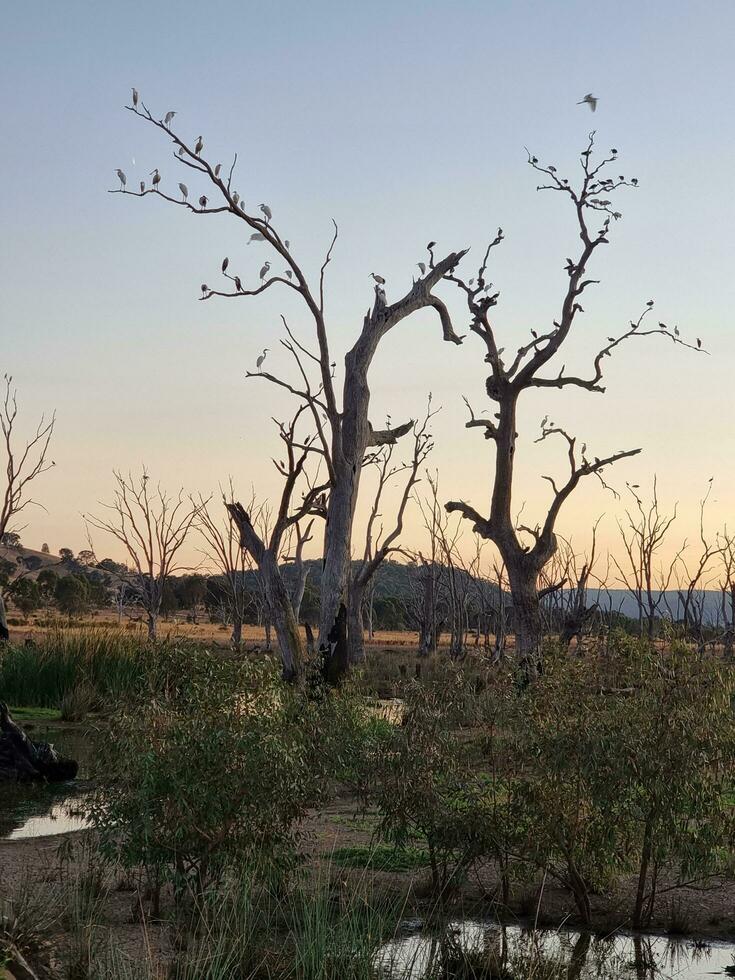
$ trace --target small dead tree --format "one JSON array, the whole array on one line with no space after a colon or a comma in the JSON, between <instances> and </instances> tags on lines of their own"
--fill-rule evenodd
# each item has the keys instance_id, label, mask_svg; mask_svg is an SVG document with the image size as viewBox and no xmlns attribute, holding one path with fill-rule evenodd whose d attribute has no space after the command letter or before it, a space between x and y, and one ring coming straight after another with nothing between
<instances>
[{"instance_id":1,"label":"small dead tree","mask_svg":"<svg viewBox=\"0 0 735 980\"><path fill-rule=\"evenodd\" d=\"M108 518L85 515L87 526L112 535L123 547L127 553L131 566L129 581L136 593L139 605L145 613L149 639L155 639L166 585L169 578L185 568L177 564L179 553L198 515L198 507L185 496L182 489L172 497L157 484L153 489L147 470L143 467L140 478L114 471L116 487L112 504L101 504L109 514Z\"/></svg>"},{"instance_id":2,"label":"small dead tree","mask_svg":"<svg viewBox=\"0 0 735 980\"><path fill-rule=\"evenodd\" d=\"M304 559L304 547L313 540L312 531L314 523L314 517L303 525L298 522L292 526L292 533L288 542L287 553L283 558L283 562L291 565L293 572L293 582L291 588L291 600L295 618L298 624L300 620L300 613L309 573L309 568Z\"/></svg>"},{"instance_id":3,"label":"small dead tree","mask_svg":"<svg viewBox=\"0 0 735 980\"><path fill-rule=\"evenodd\" d=\"M56 464L47 457L55 424L55 413L49 418L42 416L31 436L24 442L18 442L17 432L19 411L16 390L11 376L5 374L2 401L0 405L0 427L6 460L5 467L5 487L0 498L0 540L7 534L23 530L14 525L15 519L28 507L36 503L28 494L30 484Z\"/></svg>"},{"instance_id":4,"label":"small dead tree","mask_svg":"<svg viewBox=\"0 0 735 980\"><path fill-rule=\"evenodd\" d=\"M656 631L656 623L666 606L666 593L672 581L676 565L681 555L681 549L667 568L659 563L659 554L667 535L677 516L676 503L671 514L664 513L659 503L656 478L654 478L651 499L646 505L636 491L638 487L629 485L629 491L635 502L634 511L626 510L624 522L618 522L625 558L625 566L613 555L613 561L618 571L620 582L636 603L640 636L646 635L652 641Z\"/></svg>"},{"instance_id":5,"label":"small dead tree","mask_svg":"<svg viewBox=\"0 0 735 980\"><path fill-rule=\"evenodd\" d=\"M444 340L458 345L463 339L455 333L446 304L432 292L457 265L466 252L452 252L435 262L432 242L429 247L430 265L398 300L388 303L383 276L375 276L374 302L364 317L357 339L345 356L342 398L338 396L325 309L325 276L337 239L337 223L315 283L310 282L287 238L277 229L270 206L261 203L257 211L246 203L233 184L237 155L228 171L206 158L201 137L193 146L179 136L164 119L157 119L143 102L125 108L158 131L172 144L174 164L204 185L204 192L189 192L188 184L181 182L175 194L165 191L157 169L151 186L133 190L125 183L110 192L143 198L153 196L196 215L229 215L249 237L248 241L265 244L270 258L261 267L258 285L249 285L249 274L231 269L227 256L220 265L226 283L220 290L203 283L200 299L253 297L275 288L299 299L313 326L314 350L296 340L284 319L284 327L290 340L284 342L297 356L299 379L294 384L265 370L249 376L289 391L311 411L317 435L315 442L326 466L330 484L323 550L320 607L319 644L325 678L336 683L349 667L348 620L347 609L353 525L363 461L368 448L389 443L409 431L410 423L385 431L376 431L369 421L370 393L368 374L378 347L388 333L414 313L433 309L440 323ZM318 381L313 386L309 381L309 369L314 372ZM271 272L271 260L281 267ZM270 580L275 588L275 571Z\"/></svg>"},{"instance_id":6,"label":"small dead tree","mask_svg":"<svg viewBox=\"0 0 735 980\"><path fill-rule=\"evenodd\" d=\"M721 567L719 579L719 587L721 595L721 609L724 628L723 635L724 654L728 660L732 660L735 650L735 535L728 531L727 525L718 536L718 543L721 560Z\"/></svg>"},{"instance_id":7,"label":"small dead tree","mask_svg":"<svg viewBox=\"0 0 735 980\"><path fill-rule=\"evenodd\" d=\"M241 547L247 550L257 566L269 613L275 629L281 655L283 679L289 682L296 682L300 679L305 657L293 603L280 570L279 563L287 533L299 523L312 517L324 517L326 513L326 494L329 483L317 483L308 479L306 465L313 451L311 435L301 440L298 434L299 421L307 409L303 404L288 424L276 421L285 459L273 461L284 482L277 512L267 533L263 533L262 523L238 502L227 503L227 510L239 530ZM297 506L293 501L296 488L302 480L306 480L306 490Z\"/></svg>"},{"instance_id":8,"label":"small dead tree","mask_svg":"<svg viewBox=\"0 0 735 980\"><path fill-rule=\"evenodd\" d=\"M700 654L705 648L705 632L707 621L707 594L708 586L713 583L712 564L722 553L717 541L710 541L705 530L705 511L712 489L713 481L711 477L706 494L700 502L699 523L699 550L696 558L693 562L684 555L685 547L679 557L677 592L679 608L677 618L681 619L684 635L693 639Z\"/></svg>"},{"instance_id":9,"label":"small dead tree","mask_svg":"<svg viewBox=\"0 0 735 980\"><path fill-rule=\"evenodd\" d=\"M240 650L242 642L242 629L250 598L246 585L246 577L248 570L247 552L241 547L239 533L227 511L226 506L235 502L233 486L230 479L228 494L222 493L222 512L224 520L213 512L211 501L200 496L196 505L198 512L197 528L205 543L205 554L214 564L222 580L227 616L232 625L231 642L234 649Z\"/></svg>"},{"instance_id":10,"label":"small dead tree","mask_svg":"<svg viewBox=\"0 0 735 980\"><path fill-rule=\"evenodd\" d=\"M393 459L396 443L392 442L378 449L367 462L377 470L377 484L367 525L365 547L361 561L352 572L349 595L348 633L351 664L364 661L364 606L368 592L374 584L376 574L388 555L399 550L397 542L402 532L406 510L419 480L419 472L432 450L434 445L429 428L432 419L438 410L431 410L431 395L426 411L423 421L413 423L413 443L411 460L404 463L394 463ZM401 493L392 528L386 534L383 523L379 524L385 492L391 483L403 473L407 474Z\"/></svg>"},{"instance_id":11,"label":"small dead tree","mask_svg":"<svg viewBox=\"0 0 735 980\"><path fill-rule=\"evenodd\" d=\"M586 446L578 449L577 438L546 418L542 421L540 441L557 437L566 445L569 473L562 483L547 475L553 496L544 520L534 527L516 528L511 510L516 452L518 399L525 393L537 389L561 390L572 387L602 394L603 363L623 342L653 334L697 351L702 344L685 344L678 331L661 322L655 327L646 327L654 301L649 301L642 312L623 332L611 337L594 358L589 378L567 375L564 363L555 374L543 371L566 344L579 317L584 313L582 298L588 288L599 280L590 278L588 268L597 250L609 242L610 223L620 217L611 200L618 189L637 185L637 178L609 177L607 172L619 173L617 150L613 149L598 162L593 161L594 132L581 155L581 179L577 186L558 175L555 166L544 166L529 152L528 163L544 180L538 189L557 192L568 198L574 212L581 246L576 259L567 258L565 270L568 279L558 316L550 329L532 330L530 339L510 354L500 342L490 315L500 295L488 278L488 262L492 252L504 239L502 228L488 246L475 277L466 281L450 271L444 277L456 284L466 300L470 316L470 330L481 339L491 372L485 384L488 397L498 406L494 420L477 417L471 409L467 427L478 427L495 448L495 465L489 516L463 501L448 501L447 511L460 513L482 535L495 543L506 567L513 598L517 656L523 678L531 681L540 669L543 626L538 587L539 574L556 550L555 524L561 509L582 480L592 475L601 479L607 468L623 459L637 455L641 449L620 450L600 457L587 453ZM530 547L519 533L530 536ZM597 230L591 223L601 218Z\"/></svg>"}]
</instances>

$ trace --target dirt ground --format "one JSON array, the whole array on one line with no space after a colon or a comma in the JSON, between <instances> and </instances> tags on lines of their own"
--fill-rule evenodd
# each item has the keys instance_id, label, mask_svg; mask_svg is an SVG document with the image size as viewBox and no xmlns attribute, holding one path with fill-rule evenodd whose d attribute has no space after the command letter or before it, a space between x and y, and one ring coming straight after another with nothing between
<instances>
[{"instance_id":1,"label":"dirt ground","mask_svg":"<svg viewBox=\"0 0 735 980\"><path fill-rule=\"evenodd\" d=\"M430 909L430 884L427 870L398 873L343 868L332 859L336 848L370 844L372 817L359 811L354 799L346 796L320 812L312 814L303 827L302 849L308 866L316 872L328 873L337 891L364 882L367 874L374 888L403 902L406 918L426 916ZM497 882L491 867L481 867L465 881L452 897L452 914L487 918L496 917L509 923L536 922L539 927L574 926L578 921L571 894L550 880L515 884L510 908L499 908L495 898ZM651 932L669 932L675 908L678 922L685 921L688 935L731 940L735 935L735 881L666 892L667 881L660 882L661 895ZM60 854L70 837L93 844L93 833L85 831L42 838L0 841L0 879L3 898L10 898L29 883L39 885L57 880L61 871ZM120 878L113 883L105 908L105 924L111 931L115 945L132 956L144 955L146 947L166 957L172 934L164 925L152 922L144 915L146 903L131 884ZM594 896L592 900L595 931L606 935L628 927L635 882L623 881L613 896ZM68 874L73 862L64 866Z\"/></svg>"}]
</instances>

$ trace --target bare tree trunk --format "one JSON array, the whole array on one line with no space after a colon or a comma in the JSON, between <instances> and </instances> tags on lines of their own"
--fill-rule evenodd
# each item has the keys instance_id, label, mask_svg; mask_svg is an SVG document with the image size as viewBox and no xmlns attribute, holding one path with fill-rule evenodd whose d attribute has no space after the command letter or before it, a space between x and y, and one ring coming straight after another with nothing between
<instances>
[{"instance_id":1,"label":"bare tree trunk","mask_svg":"<svg viewBox=\"0 0 735 980\"><path fill-rule=\"evenodd\" d=\"M364 627L363 614L364 587L353 581L350 589L348 611L348 630L351 664L360 663L365 660Z\"/></svg>"},{"instance_id":2,"label":"bare tree trunk","mask_svg":"<svg viewBox=\"0 0 735 980\"><path fill-rule=\"evenodd\" d=\"M231 643L234 649L240 650L242 642L242 618L238 612L233 612L233 624L231 638Z\"/></svg>"},{"instance_id":3,"label":"bare tree trunk","mask_svg":"<svg viewBox=\"0 0 735 980\"><path fill-rule=\"evenodd\" d=\"M299 678L302 666L301 640L291 601L281 575L277 561L269 549L265 549L259 566L264 584L268 606L269 619L266 624L267 635L271 624L275 630L282 658L284 681L293 682Z\"/></svg>"},{"instance_id":4,"label":"bare tree trunk","mask_svg":"<svg viewBox=\"0 0 735 980\"><path fill-rule=\"evenodd\" d=\"M537 584L537 573L534 567L523 562L519 564L507 562L508 575L511 587L515 630L516 658L521 677L522 683L531 683L538 677L542 669L543 622Z\"/></svg>"},{"instance_id":5,"label":"bare tree trunk","mask_svg":"<svg viewBox=\"0 0 735 980\"><path fill-rule=\"evenodd\" d=\"M309 572L309 568L305 563L301 562L296 570L296 581L294 585L292 600L292 604L295 618L298 624L300 617L300 610L304 595Z\"/></svg>"},{"instance_id":6,"label":"bare tree trunk","mask_svg":"<svg viewBox=\"0 0 735 980\"><path fill-rule=\"evenodd\" d=\"M158 617L154 613L150 612L147 615L147 631L149 640L157 640L157 621Z\"/></svg>"}]
</instances>

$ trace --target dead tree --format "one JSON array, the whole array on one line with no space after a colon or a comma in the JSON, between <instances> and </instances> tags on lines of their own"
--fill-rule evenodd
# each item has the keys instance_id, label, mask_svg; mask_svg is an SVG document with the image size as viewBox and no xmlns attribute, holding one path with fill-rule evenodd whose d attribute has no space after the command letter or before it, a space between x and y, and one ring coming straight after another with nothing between
<instances>
[{"instance_id":1,"label":"dead tree","mask_svg":"<svg viewBox=\"0 0 735 980\"><path fill-rule=\"evenodd\" d=\"M431 395L429 401L425 416L421 422L413 423L413 439L412 456L409 462L394 464L393 459L396 443L392 442L378 449L367 462L377 470L377 484L367 524L365 546L361 561L352 572L349 591L348 616L348 638L351 663L361 662L365 658L364 643L364 606L367 593L375 581L376 574L387 557L398 550L397 542L402 532L406 510L419 480L419 472L435 445L428 428L437 410L431 410ZM379 523L385 493L391 482L404 473L408 474L401 492L392 528L387 534L383 525Z\"/></svg>"},{"instance_id":2,"label":"dead tree","mask_svg":"<svg viewBox=\"0 0 735 980\"><path fill-rule=\"evenodd\" d=\"M299 298L313 325L315 350L297 341L284 321L289 346L298 350L305 361L299 360L300 379L293 384L264 370L251 376L292 392L311 411L317 435L316 443L325 463L330 482L324 543L319 632L319 645L326 678L335 682L348 668L347 604L353 523L365 450L397 439L411 428L407 425L383 432L375 431L369 420L370 396L368 373L382 338L410 315L429 308L437 314L445 341L457 344L463 339L455 333L447 307L432 291L458 264L465 252L452 252L435 263L432 242L429 250L430 266L400 299L389 304L382 277L376 277L374 300L363 321L357 339L345 357L341 404L338 396L325 312L325 275L337 238L337 223L315 284L310 283L287 239L278 232L269 205L261 204L257 212L248 206L233 185L236 157L228 171L205 159L201 137L194 146L183 140L164 120L156 119L143 102L126 108L172 141L174 162L205 185L205 193L191 192L183 182L175 194L164 192L158 170L152 186L133 191L125 186L110 192L142 197L152 195L199 216L229 214L253 240L268 246L269 258L282 264L282 271L271 272L271 261L263 263L259 284L251 288L245 273L236 274L226 257L220 267L226 283L222 290L203 285L200 299L253 297L275 287ZM318 381L314 388L309 384L307 368L314 370Z\"/></svg>"},{"instance_id":3,"label":"dead tree","mask_svg":"<svg viewBox=\"0 0 735 980\"><path fill-rule=\"evenodd\" d=\"M657 493L657 481L654 477L651 500L646 505L636 491L638 486L629 486L629 491L636 503L633 513L627 509L624 522L618 522L625 556L625 568L614 555L613 561L618 571L620 582L636 603L640 636L646 635L651 641L655 635L657 622L666 606L666 593L671 583L676 565L681 555L681 549L667 569L658 562L659 554L668 533L677 516L677 505L670 515L662 512Z\"/></svg>"},{"instance_id":4,"label":"dead tree","mask_svg":"<svg viewBox=\"0 0 735 980\"><path fill-rule=\"evenodd\" d=\"M548 626L550 632L558 632L560 646L567 651L574 639L580 652L583 637L588 633L598 608L597 602L590 603L588 595L590 581L596 561L596 539L600 518L592 527L592 538L590 552L580 555L574 549L571 542L557 535L558 545L557 552L542 573L541 578L547 597L544 603L549 621Z\"/></svg>"},{"instance_id":5,"label":"dead tree","mask_svg":"<svg viewBox=\"0 0 735 980\"><path fill-rule=\"evenodd\" d=\"M679 557L679 567L678 572L683 581L677 583L678 611L685 637L690 637L696 642L698 651L702 653L705 648L705 629L707 614L707 590L713 579L709 574L713 562L722 552L717 543L709 540L705 531L705 509L712 490L712 479L710 479L707 491L700 503L699 538L699 552L695 562L688 561L684 554L684 547Z\"/></svg>"},{"instance_id":6,"label":"dead tree","mask_svg":"<svg viewBox=\"0 0 735 980\"><path fill-rule=\"evenodd\" d=\"M543 166L529 153L528 164L544 178L539 190L552 190L568 197L574 212L581 245L576 259L567 258L565 269L568 280L560 310L550 329L532 330L530 339L511 354L501 345L490 317L500 295L488 278L488 262L493 249L503 241L502 228L489 244L475 277L466 281L453 274L445 274L463 293L469 310L471 331L482 339L491 373L486 380L486 395L498 406L494 420L478 417L471 410L467 427L478 427L495 448L495 466L489 515L461 500L446 503L448 512L458 512L472 523L477 532L495 543L505 564L513 598L517 656L523 677L531 681L540 668L543 628L538 585L539 574L556 550L555 524L564 503L586 476L600 477L612 464L638 454L641 449L621 450L600 457L587 452L586 446L578 447L577 438L546 418L542 421L540 441L557 436L566 445L569 473L562 483L549 476L553 497L545 518L536 527L515 527L511 510L517 437L517 406L522 393L539 389L577 388L602 394L603 363L623 342L638 337L655 335L669 338L674 343L697 349L680 338L678 328L670 329L663 323L646 328L653 301L648 302L641 315L617 336L611 336L593 360L590 378L568 375L564 364L554 373L543 371L570 338L574 325L583 313L582 296L596 280L589 277L589 265L598 248L608 243L611 221L621 217L611 202L616 190L636 185L638 180L605 176L612 166L618 174L617 151L613 149L597 163L593 161L594 134L590 134L587 145L581 155L581 179L577 187L558 175L554 166ZM597 231L590 224L597 218L603 219ZM530 535L531 546L519 534Z\"/></svg>"},{"instance_id":7,"label":"dead tree","mask_svg":"<svg viewBox=\"0 0 735 980\"><path fill-rule=\"evenodd\" d=\"M273 460L284 481L277 512L269 529L264 534L264 525L238 502L227 503L227 510L239 530L241 546L246 549L257 565L269 615L274 626L281 656L283 679L289 682L296 682L300 679L304 660L304 651L292 600L282 576L279 564L286 536L299 522L312 517L324 517L326 513L326 492L329 484L310 481L306 469L311 453L312 436L300 438L297 430L300 419L308 409L302 404L289 423L277 423L284 459ZM306 488L298 504L294 504L296 487L306 480Z\"/></svg>"},{"instance_id":8,"label":"dead tree","mask_svg":"<svg viewBox=\"0 0 735 980\"><path fill-rule=\"evenodd\" d=\"M42 416L34 431L25 443L18 443L17 436L18 414L17 392L13 385L13 377L4 374L4 389L0 406L0 427L6 459L5 472L5 487L0 498L0 540L7 533L20 530L13 525L16 518L28 507L36 502L28 496L29 484L56 464L47 457L55 424L55 413L48 419Z\"/></svg>"},{"instance_id":9,"label":"dead tree","mask_svg":"<svg viewBox=\"0 0 735 980\"><path fill-rule=\"evenodd\" d=\"M101 505L111 514L108 519L85 514L86 525L110 534L125 548L132 567L129 578L147 621L148 637L153 640L157 638L157 628L167 581L173 575L185 569L177 563L179 553L198 514L198 507L186 498L182 489L176 496L169 496L158 484L153 490L149 476L144 466L140 478L114 471L116 486L113 503Z\"/></svg>"},{"instance_id":10,"label":"dead tree","mask_svg":"<svg viewBox=\"0 0 735 980\"><path fill-rule=\"evenodd\" d=\"M222 493L222 513L226 519L220 520L212 511L211 502L200 496L197 504L198 514L197 529L206 543L205 554L213 562L222 579L228 617L232 624L231 643L234 649L239 650L242 643L242 628L250 600L246 585L246 576L248 569L247 552L240 545L240 537L236 526L226 510L227 503L234 504L234 490L231 479L227 494Z\"/></svg>"},{"instance_id":11,"label":"dead tree","mask_svg":"<svg viewBox=\"0 0 735 980\"><path fill-rule=\"evenodd\" d=\"M719 579L719 587L721 595L721 610L724 629L722 637L725 657L732 661L735 650L735 537L726 526L718 536L718 543L721 560L721 569Z\"/></svg>"},{"instance_id":12,"label":"dead tree","mask_svg":"<svg viewBox=\"0 0 735 980\"><path fill-rule=\"evenodd\" d=\"M310 518L303 528L300 523L293 524L291 537L294 547L289 547L288 552L283 558L283 563L289 563L293 569L293 583L291 589L291 602L297 624L300 619L300 613L309 573L309 568L304 559L304 547L313 540L312 533L315 518Z\"/></svg>"}]
</instances>

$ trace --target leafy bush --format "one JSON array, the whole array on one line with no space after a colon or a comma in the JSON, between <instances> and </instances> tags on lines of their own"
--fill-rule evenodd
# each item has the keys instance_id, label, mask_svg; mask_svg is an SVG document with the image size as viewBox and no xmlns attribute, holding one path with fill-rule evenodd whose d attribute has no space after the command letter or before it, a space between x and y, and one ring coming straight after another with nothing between
<instances>
[{"instance_id":1,"label":"leafy bush","mask_svg":"<svg viewBox=\"0 0 735 980\"><path fill-rule=\"evenodd\" d=\"M274 663L217 659L200 651L162 650L141 682L139 694L127 700L114 717L109 735L100 752L99 789L91 809L104 853L128 868L144 865L154 883L172 879L179 892L185 887L199 895L229 867L255 860L282 868L293 867L299 822L308 809L328 797L333 775L344 762L343 728L352 731L352 707L344 697L327 696L318 702L281 684Z\"/></svg>"}]
</instances>

